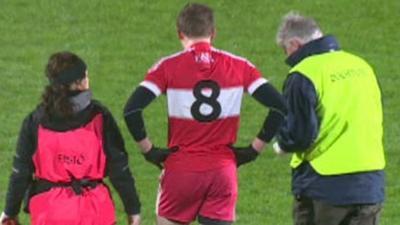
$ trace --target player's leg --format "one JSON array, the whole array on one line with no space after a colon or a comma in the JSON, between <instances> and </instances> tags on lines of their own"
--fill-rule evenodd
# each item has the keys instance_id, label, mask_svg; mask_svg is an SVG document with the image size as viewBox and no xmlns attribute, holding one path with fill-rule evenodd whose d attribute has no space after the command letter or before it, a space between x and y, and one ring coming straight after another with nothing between
<instances>
[{"instance_id":1,"label":"player's leg","mask_svg":"<svg viewBox=\"0 0 400 225\"><path fill-rule=\"evenodd\" d=\"M232 225L232 222L223 221L214 219L207 218L202 216L200 216L199 215L198 220L201 225Z\"/></svg>"},{"instance_id":2,"label":"player's leg","mask_svg":"<svg viewBox=\"0 0 400 225\"><path fill-rule=\"evenodd\" d=\"M237 170L236 165L231 165L225 167L210 171L209 170L210 185L206 195L203 203L199 212L198 219L199 223L203 225L227 225L232 224L235 219L235 211L238 191L237 178Z\"/></svg>"},{"instance_id":3,"label":"player's leg","mask_svg":"<svg viewBox=\"0 0 400 225\"><path fill-rule=\"evenodd\" d=\"M196 219L199 210L207 189L207 184L204 179L205 177L202 172L188 172L173 170L166 170L160 179L160 185L157 199L156 208L158 219L158 225L165 225L188 224Z\"/></svg>"},{"instance_id":4,"label":"player's leg","mask_svg":"<svg viewBox=\"0 0 400 225\"><path fill-rule=\"evenodd\" d=\"M157 219L157 225L184 225L186 224L171 221L163 217L158 216Z\"/></svg>"}]
</instances>

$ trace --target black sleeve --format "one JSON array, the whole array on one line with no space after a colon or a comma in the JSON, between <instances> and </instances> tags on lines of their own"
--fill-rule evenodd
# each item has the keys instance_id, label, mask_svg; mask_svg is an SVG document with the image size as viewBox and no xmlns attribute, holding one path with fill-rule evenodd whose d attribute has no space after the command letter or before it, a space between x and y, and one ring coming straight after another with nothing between
<instances>
[{"instance_id":1,"label":"black sleeve","mask_svg":"<svg viewBox=\"0 0 400 225\"><path fill-rule=\"evenodd\" d=\"M140 213L140 203L138 195L136 189L135 185L135 181L133 177L129 168L128 160L128 156L124 145L124 141L119 129L115 121L110 113L106 112L104 116L104 126L105 146L105 150L107 158L107 164L106 171L112 184L118 193L124 205L125 211L128 215L132 215Z\"/></svg>"},{"instance_id":2,"label":"black sleeve","mask_svg":"<svg viewBox=\"0 0 400 225\"><path fill-rule=\"evenodd\" d=\"M12 217L17 215L19 213L22 201L27 190L33 179L34 168L33 163L32 157L34 153L36 144L36 138L35 134L37 129L38 128L34 125L32 113L24 120L21 128L17 144L16 151L13 162L12 174L11 174L8 186L8 189L6 197L5 214Z\"/></svg>"},{"instance_id":3,"label":"black sleeve","mask_svg":"<svg viewBox=\"0 0 400 225\"><path fill-rule=\"evenodd\" d=\"M279 129L282 123L287 112L287 108L284 99L280 93L270 84L267 83L262 85L256 89L252 96L259 102L263 105L270 108L269 113L265 120L262 128L259 133L257 137L266 142L270 142L275 135Z\"/></svg>"},{"instance_id":4,"label":"black sleeve","mask_svg":"<svg viewBox=\"0 0 400 225\"><path fill-rule=\"evenodd\" d=\"M142 113L143 109L151 103L156 97L156 95L146 88L141 86L139 86L133 93L126 104L124 110L124 115L125 121L129 130L135 141L140 141L147 137Z\"/></svg>"},{"instance_id":5,"label":"black sleeve","mask_svg":"<svg viewBox=\"0 0 400 225\"><path fill-rule=\"evenodd\" d=\"M316 113L317 101L317 96L315 88L311 81L304 76L298 73L292 73L288 78L284 87L284 96L288 104L288 114L277 136L278 142L282 149L287 152L304 151L309 148L317 136L319 131L319 120Z\"/></svg>"}]
</instances>

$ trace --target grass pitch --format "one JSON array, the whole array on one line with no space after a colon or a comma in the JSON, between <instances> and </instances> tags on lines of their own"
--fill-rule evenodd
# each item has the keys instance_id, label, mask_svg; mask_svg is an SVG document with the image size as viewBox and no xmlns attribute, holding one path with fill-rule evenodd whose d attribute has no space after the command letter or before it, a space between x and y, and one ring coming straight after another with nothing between
<instances>
[{"instance_id":1,"label":"grass pitch","mask_svg":"<svg viewBox=\"0 0 400 225\"><path fill-rule=\"evenodd\" d=\"M175 24L176 15L186 2L177 0L152 1L126 0L105 1L97 0L76 1L62 0L53 1L49 0L1 0L0 5L0 119L1 123L0 136L0 210L4 207L5 192L18 133L22 120L38 103L43 87L47 82L43 74L45 64L50 54L62 50L70 50L82 56L88 64L94 96L110 108L122 129L130 156L130 164L136 179L142 203L142 224L147 225L155 224L155 202L159 171L153 166L145 162L128 133L122 117L122 108L133 89L142 79L148 68L161 57L179 51L181 47L177 39ZM398 39L400 35L397 24L400 1L356 0L315 1L284 0L280 1L264 0L241 1L237 0L227 0L213 1L201 1L215 8L218 33L214 46L249 58L274 85L280 88L288 70L282 50L274 44L275 34L282 15L293 9L316 18L325 32L336 35L343 49L357 54L367 59L375 69L383 91L385 128L385 142L387 161L387 198L382 217L382 225L400 225L400 215L398 211L400 196L400 183L399 178L400 156L398 152L400 128L398 89L400 85L398 61L400 57ZM289 157L276 157L269 147L255 163L240 168L240 191L237 209L237 225L291 225L291 206ZM267 112L250 98L246 96L242 110L242 122L237 144L248 144L257 132ZM145 111L147 130L154 142L161 146L166 144L166 128L167 114L165 97L161 97ZM114 195L118 209L119 224L126 224L122 206L118 197ZM29 224L27 215L21 214L22 224Z\"/></svg>"}]
</instances>

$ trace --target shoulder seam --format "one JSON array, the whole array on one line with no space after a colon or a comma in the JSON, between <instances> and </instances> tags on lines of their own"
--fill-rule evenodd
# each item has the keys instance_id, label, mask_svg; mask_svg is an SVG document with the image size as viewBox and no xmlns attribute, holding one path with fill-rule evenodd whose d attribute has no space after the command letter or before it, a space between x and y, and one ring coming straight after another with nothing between
<instances>
[{"instance_id":1,"label":"shoulder seam","mask_svg":"<svg viewBox=\"0 0 400 225\"><path fill-rule=\"evenodd\" d=\"M233 58L246 63L250 66L255 68L255 65L251 63L248 59L241 56L236 55L230 52L223 50L212 47L212 51L214 51L222 54Z\"/></svg>"},{"instance_id":2,"label":"shoulder seam","mask_svg":"<svg viewBox=\"0 0 400 225\"><path fill-rule=\"evenodd\" d=\"M170 59L175 58L183 54L192 50L193 49L190 49L181 51L175 53L161 58L149 69L148 73L149 73L159 68L161 64Z\"/></svg>"}]
</instances>

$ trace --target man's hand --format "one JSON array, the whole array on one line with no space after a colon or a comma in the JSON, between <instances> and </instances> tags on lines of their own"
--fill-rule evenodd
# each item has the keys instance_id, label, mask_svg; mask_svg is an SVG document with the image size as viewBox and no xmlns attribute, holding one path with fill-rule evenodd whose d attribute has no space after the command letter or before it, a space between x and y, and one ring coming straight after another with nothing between
<instances>
[{"instance_id":1,"label":"man's hand","mask_svg":"<svg viewBox=\"0 0 400 225\"><path fill-rule=\"evenodd\" d=\"M141 223L141 219L140 214L136 214L138 215L128 215L128 225L140 225Z\"/></svg>"},{"instance_id":2,"label":"man's hand","mask_svg":"<svg viewBox=\"0 0 400 225\"><path fill-rule=\"evenodd\" d=\"M178 149L178 147L170 148L172 149L164 148L158 148L153 145L150 150L143 154L146 160L155 165L160 169L164 168L163 167L162 163L166 160L169 155L177 151Z\"/></svg>"},{"instance_id":3,"label":"man's hand","mask_svg":"<svg viewBox=\"0 0 400 225\"><path fill-rule=\"evenodd\" d=\"M17 218L13 218L9 217L3 212L0 217L0 219L1 225L20 225L20 223L19 223Z\"/></svg>"},{"instance_id":4,"label":"man's hand","mask_svg":"<svg viewBox=\"0 0 400 225\"><path fill-rule=\"evenodd\" d=\"M279 146L278 142L274 143L273 146L274 152L278 155L285 155L286 153L282 148L281 150L280 144Z\"/></svg>"},{"instance_id":5,"label":"man's hand","mask_svg":"<svg viewBox=\"0 0 400 225\"><path fill-rule=\"evenodd\" d=\"M258 157L259 153L259 152L252 147L252 145L251 145L247 147L232 147L232 149L235 155L237 163L237 167L255 160Z\"/></svg>"}]
</instances>

